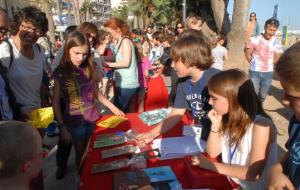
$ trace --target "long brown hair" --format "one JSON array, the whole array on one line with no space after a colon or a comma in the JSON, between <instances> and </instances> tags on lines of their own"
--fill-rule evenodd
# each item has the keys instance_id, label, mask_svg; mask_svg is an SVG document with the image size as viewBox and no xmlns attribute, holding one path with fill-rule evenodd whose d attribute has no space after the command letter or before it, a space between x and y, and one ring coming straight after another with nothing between
<instances>
[{"instance_id":1,"label":"long brown hair","mask_svg":"<svg viewBox=\"0 0 300 190\"><path fill-rule=\"evenodd\" d=\"M265 117L270 118L265 112L262 107L262 104L258 96L256 95L253 84L245 72L237 69L232 69L225 71L221 72L213 76L208 83L208 87L209 91L215 93L228 99L229 108L227 114L223 116L221 129L224 133L228 133L230 138L229 141L229 145L232 146L239 143L245 134L250 125L254 120L257 115L261 115Z\"/></svg>"},{"instance_id":2,"label":"long brown hair","mask_svg":"<svg viewBox=\"0 0 300 190\"><path fill-rule=\"evenodd\" d=\"M93 57L91 54L90 45L88 40L85 34L77 31L73 31L75 32L70 33L64 45L64 52L61 61L60 65L60 69L62 69L62 71L64 78L72 78L72 75L75 67L71 61L70 54L70 49L74 47L87 45L88 49L88 53L85 60L84 59L82 63L80 66L81 68L88 69L88 78L91 80L95 80L94 68Z\"/></svg>"}]
</instances>

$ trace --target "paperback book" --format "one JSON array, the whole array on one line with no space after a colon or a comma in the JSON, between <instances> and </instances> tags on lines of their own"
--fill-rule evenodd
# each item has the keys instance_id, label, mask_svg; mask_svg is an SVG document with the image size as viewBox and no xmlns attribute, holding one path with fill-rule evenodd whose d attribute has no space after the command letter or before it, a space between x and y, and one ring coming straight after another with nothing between
<instances>
[{"instance_id":1,"label":"paperback book","mask_svg":"<svg viewBox=\"0 0 300 190\"><path fill-rule=\"evenodd\" d=\"M101 148L111 146L122 144L124 144L126 141L126 136L122 134L110 133L112 134L105 134L97 136L94 142L94 148Z\"/></svg>"},{"instance_id":2,"label":"paperback book","mask_svg":"<svg viewBox=\"0 0 300 190\"><path fill-rule=\"evenodd\" d=\"M130 160L128 159L118 159L120 160L116 160L109 162L96 164L92 165L92 168L91 173L94 174L100 173L104 172L118 169L122 168L127 167L130 165Z\"/></svg>"},{"instance_id":3,"label":"paperback book","mask_svg":"<svg viewBox=\"0 0 300 190\"><path fill-rule=\"evenodd\" d=\"M150 185L150 180L146 173L142 171L131 171L127 172L117 172L113 174L114 190L121 190L125 189L136 190L140 190L140 189L149 185Z\"/></svg>"},{"instance_id":4,"label":"paperback book","mask_svg":"<svg viewBox=\"0 0 300 190\"><path fill-rule=\"evenodd\" d=\"M124 146L118 147L105 150L101 151L101 155L103 159L112 157L117 156L124 155L128 155L138 153L140 152L138 147L131 145L126 145Z\"/></svg>"}]
</instances>

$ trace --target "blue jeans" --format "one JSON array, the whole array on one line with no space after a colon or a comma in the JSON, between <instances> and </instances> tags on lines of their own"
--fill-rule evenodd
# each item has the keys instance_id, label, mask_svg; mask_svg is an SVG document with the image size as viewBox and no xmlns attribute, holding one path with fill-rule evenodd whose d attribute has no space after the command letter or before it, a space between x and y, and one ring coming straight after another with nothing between
<instances>
[{"instance_id":1,"label":"blue jeans","mask_svg":"<svg viewBox=\"0 0 300 190\"><path fill-rule=\"evenodd\" d=\"M71 126L67 127L68 130L71 134L72 138L72 142L76 142L79 141L84 140L88 140L90 137L92 133L95 126L94 124L82 124L78 126ZM59 138L58 145L58 147L56 157L56 162L57 166L65 169L67 166L68 159L71 151L72 145L72 143L67 144L65 143Z\"/></svg>"},{"instance_id":2,"label":"blue jeans","mask_svg":"<svg viewBox=\"0 0 300 190\"><path fill-rule=\"evenodd\" d=\"M130 89L128 88L124 88L116 87L115 90L114 104L125 113L127 113L129 111L130 105L130 101L133 96L137 94L138 88L134 88Z\"/></svg>"},{"instance_id":3,"label":"blue jeans","mask_svg":"<svg viewBox=\"0 0 300 190\"><path fill-rule=\"evenodd\" d=\"M268 93L271 86L273 76L273 72L265 72L251 71L250 69L249 73L249 77L253 83L255 90L256 94L259 96L261 101L263 102L265 99Z\"/></svg>"}]
</instances>

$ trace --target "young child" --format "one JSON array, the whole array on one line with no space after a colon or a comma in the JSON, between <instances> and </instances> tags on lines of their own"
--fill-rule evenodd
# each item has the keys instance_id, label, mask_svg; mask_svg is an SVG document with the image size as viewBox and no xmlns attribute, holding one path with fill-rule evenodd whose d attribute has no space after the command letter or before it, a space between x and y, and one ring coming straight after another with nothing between
<instances>
[{"instance_id":1,"label":"young child","mask_svg":"<svg viewBox=\"0 0 300 190\"><path fill-rule=\"evenodd\" d=\"M100 89L98 89L98 83L101 79L96 77L100 75L95 70L88 39L85 34L77 31L75 31L68 36L64 46L64 52L61 63L54 73L54 83L53 106L54 112L60 131L60 138L67 144L71 141L75 149L76 157L76 163L78 170L79 168L81 159L87 143L95 125L95 121L101 116L95 104L95 99L97 99L111 110L115 114L119 116L124 116L124 113L122 112L107 99L105 98ZM62 109L61 105L65 105L63 109ZM61 168L64 170L67 168Z\"/></svg>"},{"instance_id":2,"label":"young child","mask_svg":"<svg viewBox=\"0 0 300 190\"><path fill-rule=\"evenodd\" d=\"M210 45L202 36L197 37L195 36L184 36L186 37L181 37L172 44L171 56L173 63L171 64L179 78L190 77L189 79L178 84L176 92L176 99L171 111L165 120L159 124L149 132L137 136L138 143L142 146L152 141L154 138L167 131L177 124L186 111L187 110L191 111L192 116L195 123L201 123L205 129L209 129L205 115L205 106L207 106L208 95L204 90L209 79L218 72L215 68L210 68L212 63L212 59Z\"/></svg>"},{"instance_id":3,"label":"young child","mask_svg":"<svg viewBox=\"0 0 300 190\"><path fill-rule=\"evenodd\" d=\"M222 159L221 163L211 161L202 154L192 157L192 164L197 165L202 168L214 171L227 176L229 180L232 184L236 183L244 189L266 190L266 182L267 170L272 164L276 162L277 154L276 130L269 116L264 111L260 100L256 94L252 83L247 74L239 70L233 69L221 72L212 77L208 83L208 87L210 98L209 102L212 106L212 110L207 114L212 123L207 143L207 152L210 157L215 158L221 154Z\"/></svg>"},{"instance_id":4,"label":"young child","mask_svg":"<svg viewBox=\"0 0 300 190\"><path fill-rule=\"evenodd\" d=\"M226 61L228 59L227 50L223 45L225 41L225 37L222 35L218 35L212 40L212 44L213 50L212 48L212 53L214 60L214 62L212 66L213 67L217 69L222 71L223 69L224 61Z\"/></svg>"},{"instance_id":5,"label":"young child","mask_svg":"<svg viewBox=\"0 0 300 190\"><path fill-rule=\"evenodd\" d=\"M42 147L42 140L37 130L31 127L28 123L16 121L6 121L0 123L0 185L0 189L11 190L19 189L26 190L30 190L30 182L39 175L42 168L43 163L43 159L46 155Z\"/></svg>"},{"instance_id":6,"label":"young child","mask_svg":"<svg viewBox=\"0 0 300 190\"><path fill-rule=\"evenodd\" d=\"M299 148L300 142L300 79L300 42L298 42L285 51L275 66L275 70L285 93L283 100L284 105L288 106L294 111L294 115L290 121L288 130L289 132L289 138L286 144L288 151L284 156L281 161L272 167L269 173L269 190L284 189L288 189L290 190L295 189L300 190L300 162L299 164L300 156Z\"/></svg>"}]
</instances>

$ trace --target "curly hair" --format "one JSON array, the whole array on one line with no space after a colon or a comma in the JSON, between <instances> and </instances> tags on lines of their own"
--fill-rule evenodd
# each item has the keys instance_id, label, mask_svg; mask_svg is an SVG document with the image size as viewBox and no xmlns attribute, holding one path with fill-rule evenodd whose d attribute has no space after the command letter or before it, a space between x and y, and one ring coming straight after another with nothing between
<instances>
[{"instance_id":1,"label":"curly hair","mask_svg":"<svg viewBox=\"0 0 300 190\"><path fill-rule=\"evenodd\" d=\"M15 35L19 30L19 28L22 22L31 22L33 25L34 26L41 30L42 32L41 36L43 36L48 30L48 20L45 13L35 7L31 6L27 6L29 7L25 7L17 12L14 16L14 22L12 28L12 34Z\"/></svg>"}]
</instances>

